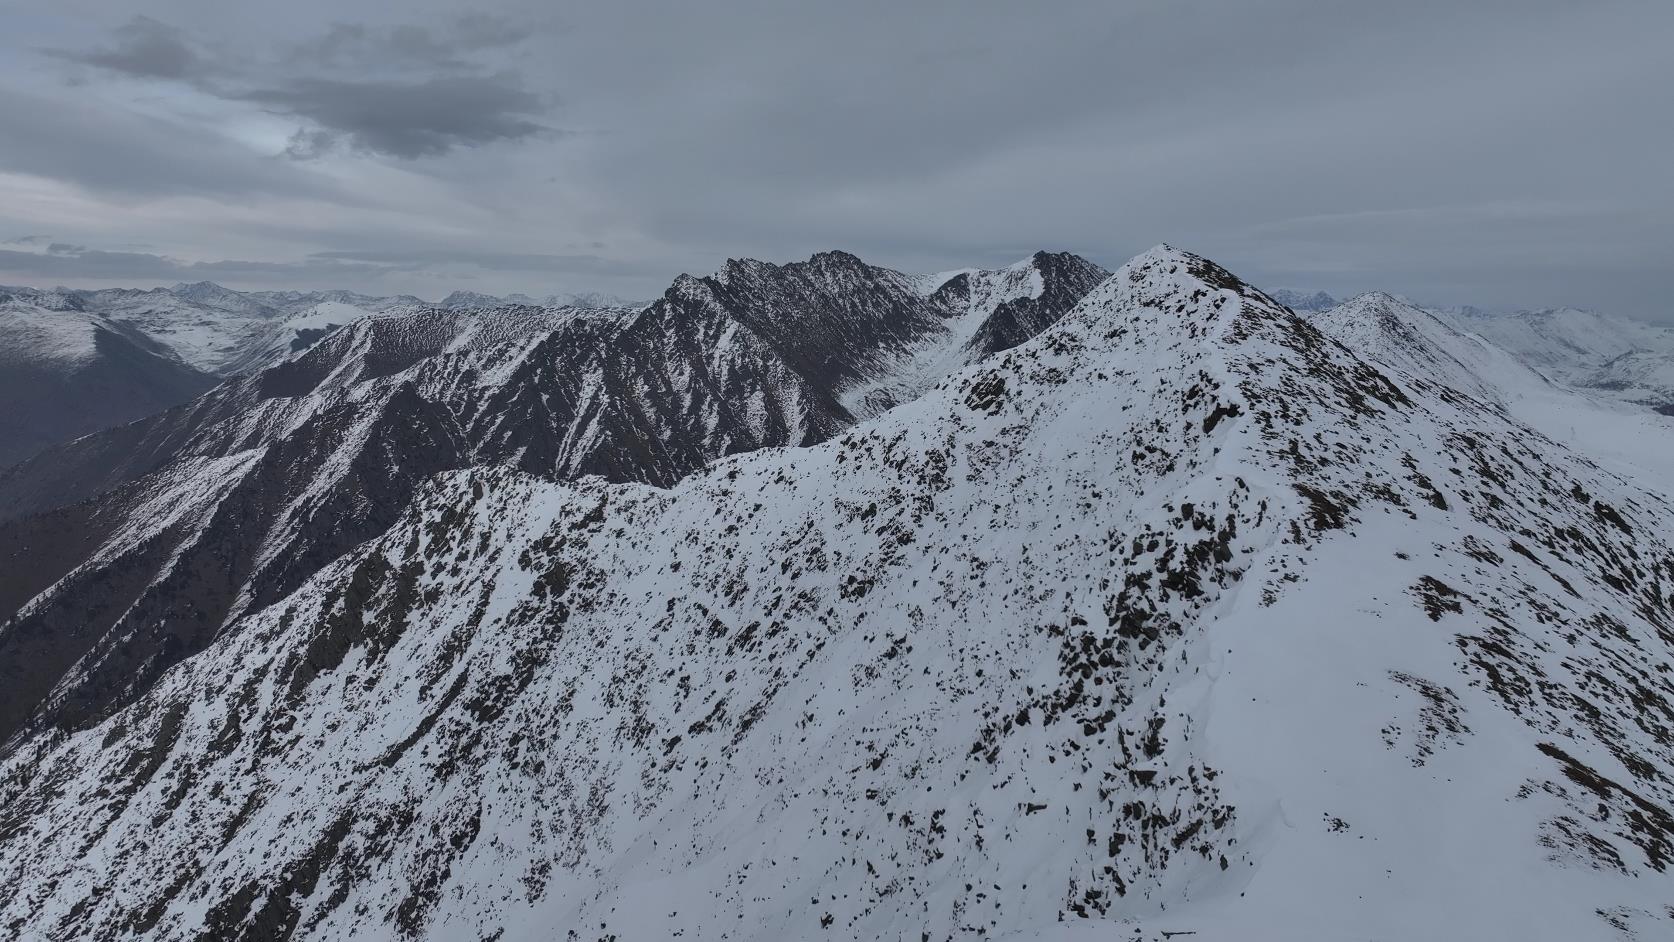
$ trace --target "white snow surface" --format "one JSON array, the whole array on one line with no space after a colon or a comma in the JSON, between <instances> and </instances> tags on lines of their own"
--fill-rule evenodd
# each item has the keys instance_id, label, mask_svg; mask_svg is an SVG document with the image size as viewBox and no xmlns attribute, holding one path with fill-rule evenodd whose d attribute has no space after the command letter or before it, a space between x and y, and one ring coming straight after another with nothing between
<instances>
[{"instance_id":1,"label":"white snow surface","mask_svg":"<svg viewBox=\"0 0 1674 942\"><path fill-rule=\"evenodd\" d=\"M370 313L386 313L430 306L412 296L375 297L344 291L236 291L207 281L155 289L47 290L7 287L0 289L15 299L0 309L27 306L65 313L65 325L82 318L105 319L135 329L172 352L175 358L195 368L222 376L252 373L293 355L297 332L342 326ZM523 306L601 309L631 306L610 296L597 294L552 295L539 300L520 295L504 298L457 291L440 305L456 309L494 309Z\"/></svg>"},{"instance_id":2,"label":"white snow surface","mask_svg":"<svg viewBox=\"0 0 1674 942\"><path fill-rule=\"evenodd\" d=\"M97 355L95 337L101 325L98 317L74 310L53 310L16 300L0 304L0 365L49 365L55 368L71 368L91 362Z\"/></svg>"},{"instance_id":3,"label":"white snow surface","mask_svg":"<svg viewBox=\"0 0 1674 942\"><path fill-rule=\"evenodd\" d=\"M1666 499L1523 424L1502 405L1392 366L1381 371L1210 263L1163 246L1128 263L1054 328L826 445L730 458L668 490L588 482L566 487L495 468L444 474L398 525L168 674L143 700L88 731L33 740L0 763L0 922L23 939L236 937L275 929L309 939L885 939L1328 939L1667 939L1674 930L1674 686L1667 667L1674 642L1674 511Z\"/></svg>"},{"instance_id":4,"label":"white snow surface","mask_svg":"<svg viewBox=\"0 0 1674 942\"><path fill-rule=\"evenodd\" d=\"M372 310L343 302L327 300L310 306L295 314L275 320L262 332L264 337L239 354L237 360L227 365L226 371L234 373L253 372L297 355L329 331L372 315Z\"/></svg>"},{"instance_id":5,"label":"white snow surface","mask_svg":"<svg viewBox=\"0 0 1674 942\"><path fill-rule=\"evenodd\" d=\"M1633 477L1643 486L1674 496L1674 418L1614 399L1595 390L1552 379L1483 336L1460 329L1478 325L1480 319L1459 321L1445 313L1431 312L1389 295L1374 292L1350 300L1330 310L1308 315L1311 321L1357 354L1415 380L1439 383L1505 409L1507 415L1552 439L1569 445L1614 471Z\"/></svg>"},{"instance_id":6,"label":"white snow surface","mask_svg":"<svg viewBox=\"0 0 1674 942\"><path fill-rule=\"evenodd\" d=\"M1460 328L1479 335L1510 352L1552 379L1606 397L1628 402L1668 407L1674 406L1674 329L1591 311L1561 308L1493 314L1476 309L1438 310L1437 314Z\"/></svg>"}]
</instances>

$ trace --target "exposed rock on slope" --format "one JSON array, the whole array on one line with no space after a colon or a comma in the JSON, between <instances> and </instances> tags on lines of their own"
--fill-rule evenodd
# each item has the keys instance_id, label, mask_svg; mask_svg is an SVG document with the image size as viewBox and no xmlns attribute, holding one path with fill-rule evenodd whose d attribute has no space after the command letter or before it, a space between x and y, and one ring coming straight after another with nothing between
<instances>
[{"instance_id":1,"label":"exposed rock on slope","mask_svg":"<svg viewBox=\"0 0 1674 942\"><path fill-rule=\"evenodd\" d=\"M531 938L571 926L574 938L937 938L1029 932L1083 919L1132 918L1141 934L1196 932L1196 939L1666 936L1674 859L1674 685L1665 666L1674 645L1674 509L1470 396L1383 373L1205 259L1161 248L1126 265L1053 329L826 445L734 457L665 491L601 481L553 484L507 469L466 470L437 479L386 534L320 571L289 598L241 622L96 729L34 737L0 765L0 925L37 938Z\"/></svg>"},{"instance_id":2,"label":"exposed rock on slope","mask_svg":"<svg viewBox=\"0 0 1674 942\"><path fill-rule=\"evenodd\" d=\"M226 385L169 413L60 448L0 476L0 551L7 556L0 584L0 668L0 744L24 728L83 724L140 695L167 668L205 646L230 619L284 597L330 560L384 531L402 512L418 483L442 470L501 465L558 480L589 475L666 485L722 456L774 445L804 445L828 439L855 421L844 400L860 385L909 392L1058 318L1097 280L1100 269L1072 256L1038 255L1002 273L974 273L982 292L948 289L927 298L903 275L837 252L787 266L736 260L712 278L681 277L659 301L640 310L428 310L360 319L293 359ZM936 372L919 369L909 381L892 379L904 359L930 348L945 350Z\"/></svg>"}]
</instances>

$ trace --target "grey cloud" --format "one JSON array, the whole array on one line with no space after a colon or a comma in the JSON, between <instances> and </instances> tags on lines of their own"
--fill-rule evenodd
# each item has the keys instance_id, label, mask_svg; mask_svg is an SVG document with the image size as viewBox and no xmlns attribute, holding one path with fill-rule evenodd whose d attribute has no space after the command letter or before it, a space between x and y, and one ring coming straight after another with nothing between
<instances>
[{"instance_id":1,"label":"grey cloud","mask_svg":"<svg viewBox=\"0 0 1674 942\"><path fill-rule=\"evenodd\" d=\"M55 242L43 251L0 250L0 271L9 278L39 285L57 283L172 283L178 281L213 280L245 285L286 285L300 287L355 287L388 290L393 277L408 292L418 279L454 285L478 280L478 273L524 273L526 287L553 286L553 275L572 275L649 277L649 284L660 286L670 276L666 271L648 273L641 267L593 255L544 254L420 248L402 251L366 251L334 250L314 253L296 261L228 259L189 261L154 253L103 250Z\"/></svg>"},{"instance_id":2,"label":"grey cloud","mask_svg":"<svg viewBox=\"0 0 1674 942\"><path fill-rule=\"evenodd\" d=\"M330 131L303 128L298 130L289 138L284 152L287 157L296 160L306 160L319 158L335 150L339 142L338 136Z\"/></svg>"},{"instance_id":3,"label":"grey cloud","mask_svg":"<svg viewBox=\"0 0 1674 942\"><path fill-rule=\"evenodd\" d=\"M180 28L142 15L116 30L116 44L87 51L48 50L49 55L134 77L187 80L200 93L227 101L248 102L310 122L289 139L282 154L296 160L314 159L341 148L408 159L439 156L457 148L526 139L554 132L536 119L549 110L543 97L526 90L516 72L481 73L468 55L521 42L529 33L510 21L482 11L455 17L445 31L409 24L380 27L341 22L292 49L289 69L253 55L216 75ZM325 67L326 75L294 75L298 66ZM386 71L399 77L372 77Z\"/></svg>"},{"instance_id":4,"label":"grey cloud","mask_svg":"<svg viewBox=\"0 0 1674 942\"><path fill-rule=\"evenodd\" d=\"M209 194L243 198L255 194L310 198L346 199L334 185L286 161L257 154L205 128L109 109L81 99L59 100L11 91L0 85L0 127L27 128L29 132L0 134L0 168L74 183L94 190L130 196L181 194Z\"/></svg>"},{"instance_id":5,"label":"grey cloud","mask_svg":"<svg viewBox=\"0 0 1674 942\"><path fill-rule=\"evenodd\" d=\"M38 282L99 280L108 281L158 281L201 280L207 278L251 278L289 276L304 280L337 278L380 273L385 266L319 259L300 262L284 262L249 260L184 261L150 253L118 252L73 247L81 251L43 254L0 249L0 270Z\"/></svg>"},{"instance_id":6,"label":"grey cloud","mask_svg":"<svg viewBox=\"0 0 1674 942\"><path fill-rule=\"evenodd\" d=\"M283 86L247 92L237 96L280 112L305 118L346 140L354 149L409 159L441 155L458 147L531 138L554 130L531 119L546 111L540 97L522 88L514 76L444 76L419 82L359 81L307 78ZM304 139L310 152L316 153L327 139L315 136Z\"/></svg>"},{"instance_id":7,"label":"grey cloud","mask_svg":"<svg viewBox=\"0 0 1674 942\"><path fill-rule=\"evenodd\" d=\"M114 31L115 44L87 51L47 50L49 55L136 77L168 79L185 79L201 73L206 67L206 63L189 43L181 29L145 16L137 16Z\"/></svg>"},{"instance_id":8,"label":"grey cloud","mask_svg":"<svg viewBox=\"0 0 1674 942\"><path fill-rule=\"evenodd\" d=\"M370 61L385 65L423 65L448 68L468 68L467 54L516 44L528 38L530 31L512 21L484 12L475 12L456 17L445 30L436 31L421 25L403 24L387 27L378 27L359 22L336 22L318 36L293 45L288 56L293 61L330 66L352 66Z\"/></svg>"}]
</instances>

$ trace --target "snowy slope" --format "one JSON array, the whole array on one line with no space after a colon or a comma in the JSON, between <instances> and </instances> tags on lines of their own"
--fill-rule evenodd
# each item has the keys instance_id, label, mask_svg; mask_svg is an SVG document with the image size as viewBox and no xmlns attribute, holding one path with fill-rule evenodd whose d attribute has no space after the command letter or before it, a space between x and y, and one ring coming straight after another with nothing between
<instances>
[{"instance_id":1,"label":"snowy slope","mask_svg":"<svg viewBox=\"0 0 1674 942\"><path fill-rule=\"evenodd\" d=\"M43 307L32 298L0 301L0 469L50 447L86 434L127 423L186 401L213 386L214 379L181 363L141 334L61 301L55 308Z\"/></svg>"},{"instance_id":2,"label":"snowy slope","mask_svg":"<svg viewBox=\"0 0 1674 942\"><path fill-rule=\"evenodd\" d=\"M1674 407L1674 329L1572 308L1496 313L1467 308L1436 312L1466 331L1476 333L1518 356L1534 368L1563 383L1596 391L1620 400L1660 407Z\"/></svg>"},{"instance_id":3,"label":"snowy slope","mask_svg":"<svg viewBox=\"0 0 1674 942\"><path fill-rule=\"evenodd\" d=\"M199 370L225 376L252 345L260 344L270 328L270 322L282 314L277 308L250 297L205 281L194 285L178 285L171 289L111 289L79 293L86 308L138 330L175 353L181 360Z\"/></svg>"},{"instance_id":4,"label":"snowy slope","mask_svg":"<svg viewBox=\"0 0 1674 942\"><path fill-rule=\"evenodd\" d=\"M437 306L456 309L491 308L509 306L561 307L568 308L598 309L636 308L645 306L645 302L628 300L617 296L595 292L551 294L540 297L534 297L518 292L501 297L468 291L455 291L439 302Z\"/></svg>"},{"instance_id":5,"label":"snowy slope","mask_svg":"<svg viewBox=\"0 0 1674 942\"><path fill-rule=\"evenodd\" d=\"M235 375L256 371L274 365L307 349L332 330L371 315L373 310L344 302L327 300L315 303L293 314L277 316L263 331L261 339L252 343L226 366L226 372Z\"/></svg>"},{"instance_id":6,"label":"snowy slope","mask_svg":"<svg viewBox=\"0 0 1674 942\"><path fill-rule=\"evenodd\" d=\"M549 483L506 469L465 470L437 478L393 527L172 671L137 703L87 731L34 737L0 764L0 923L25 939L200 938L615 938L1089 938L1064 924L1105 921L1102 937L1210 940L1380 938L1659 939L1674 929L1674 688L1665 665L1674 642L1674 508L1471 396L1375 368L1210 262L1162 247L1127 264L1051 330L825 445L741 455L665 490L601 482Z\"/></svg>"},{"instance_id":7,"label":"snowy slope","mask_svg":"<svg viewBox=\"0 0 1674 942\"><path fill-rule=\"evenodd\" d=\"M1594 370L1580 377L1579 384L1588 388L1612 393L1618 396L1652 404L1664 415L1674 415L1674 350L1638 350L1622 354L1607 361Z\"/></svg>"},{"instance_id":8,"label":"snowy slope","mask_svg":"<svg viewBox=\"0 0 1674 942\"><path fill-rule=\"evenodd\" d=\"M385 312L426 306L411 296L375 297L344 291L235 291L209 281L153 289L105 289L97 290L0 287L0 300L8 297L47 309L81 311L145 336L156 349L200 371L222 376L239 375L263 368L299 351L323 334L319 328L339 326L367 312Z\"/></svg>"},{"instance_id":9,"label":"snowy slope","mask_svg":"<svg viewBox=\"0 0 1674 942\"><path fill-rule=\"evenodd\" d=\"M1612 470L1635 478L1643 486L1674 496L1674 418L1604 396L1594 389L1555 382L1517 356L1479 335L1462 330L1477 321L1458 322L1447 314L1424 310L1387 294L1374 292L1352 299L1335 308L1308 315L1312 323L1357 354L1420 383L1440 384L1506 410L1508 416L1584 453Z\"/></svg>"}]
</instances>

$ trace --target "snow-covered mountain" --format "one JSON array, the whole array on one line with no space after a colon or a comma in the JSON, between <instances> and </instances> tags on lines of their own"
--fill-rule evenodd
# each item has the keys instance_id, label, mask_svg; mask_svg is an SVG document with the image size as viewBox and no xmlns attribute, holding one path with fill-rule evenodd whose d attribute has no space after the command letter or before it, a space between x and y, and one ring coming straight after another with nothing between
<instances>
[{"instance_id":1,"label":"snow-covered mountain","mask_svg":"<svg viewBox=\"0 0 1674 942\"><path fill-rule=\"evenodd\" d=\"M1674 329L1572 308L1493 313L1474 308L1454 308L1436 312L1464 330L1481 335L1556 380L1606 396L1674 413Z\"/></svg>"},{"instance_id":2,"label":"snow-covered mountain","mask_svg":"<svg viewBox=\"0 0 1674 942\"><path fill-rule=\"evenodd\" d=\"M129 422L189 400L214 385L215 378L183 364L142 333L126 325L77 308L71 298L20 298L0 292L0 467L10 466L48 447L96 431Z\"/></svg>"},{"instance_id":3,"label":"snow-covered mountain","mask_svg":"<svg viewBox=\"0 0 1674 942\"><path fill-rule=\"evenodd\" d=\"M0 547L12 572L0 583L0 743L25 727L85 724L139 695L170 666L209 643L230 620L279 600L333 559L388 529L423 481L446 469L500 465L560 481L593 475L665 486L723 456L770 446L821 442L855 424L854 390L869 389L871 401L922 389L949 371L1015 344L1050 325L1107 274L1075 256L1039 254L1003 272L962 276L927 296L906 276L834 251L789 266L735 259L713 277L681 276L656 303L637 310L510 308L464 311L429 309L361 318L290 360L224 384L189 405L46 452L0 475ZM937 350L934 373L919 355Z\"/></svg>"},{"instance_id":4,"label":"snow-covered mountain","mask_svg":"<svg viewBox=\"0 0 1674 942\"><path fill-rule=\"evenodd\" d=\"M1304 292L1287 289L1276 289L1269 292L1269 296L1279 303L1299 312L1319 312L1328 310L1338 305L1339 301L1324 291Z\"/></svg>"},{"instance_id":5,"label":"snow-covered mountain","mask_svg":"<svg viewBox=\"0 0 1674 942\"><path fill-rule=\"evenodd\" d=\"M0 287L0 294L51 309L75 309L96 315L144 334L157 347L196 370L224 377L245 374L270 365L306 347L330 329L367 314L433 306L409 295L382 297L343 291L238 291L207 281L153 289L49 289ZM538 299L516 294L506 298L456 291L436 306L458 310L533 307L605 309L642 306L597 293L557 294Z\"/></svg>"},{"instance_id":6,"label":"snow-covered mountain","mask_svg":"<svg viewBox=\"0 0 1674 942\"><path fill-rule=\"evenodd\" d=\"M0 288L0 295L48 309L81 311L145 336L153 348L201 372L224 377L270 365L272 355L283 355L296 337L286 322L308 315L323 306L346 306L370 312L423 304L416 297L376 298L344 292L238 292L208 281L153 289L66 289Z\"/></svg>"},{"instance_id":7,"label":"snow-covered mountain","mask_svg":"<svg viewBox=\"0 0 1674 942\"><path fill-rule=\"evenodd\" d=\"M260 339L248 345L235 361L229 363L225 372L230 375L241 375L274 365L307 349L333 330L369 316L376 310L387 310L395 305L364 307L342 301L318 301L296 312L275 316L262 332Z\"/></svg>"},{"instance_id":8,"label":"snow-covered mountain","mask_svg":"<svg viewBox=\"0 0 1674 942\"><path fill-rule=\"evenodd\" d=\"M1361 356L1413 378L1441 383L1505 410L1508 416L1580 451L1614 471L1632 477L1645 486L1667 492L1674 488L1674 418L1554 381L1517 356L1475 333L1467 333L1445 312L1426 310L1387 294L1374 292L1354 298L1333 309L1308 314L1317 326Z\"/></svg>"},{"instance_id":9,"label":"snow-covered mountain","mask_svg":"<svg viewBox=\"0 0 1674 942\"><path fill-rule=\"evenodd\" d=\"M1034 340L973 365L827 443L734 456L663 489L591 478L562 484L502 466L453 470L423 487L382 535L321 568L275 604L237 619L127 706L90 727L27 737L0 764L0 925L27 939L484 938L1067 938L1083 922L1104 938L1665 938L1674 927L1674 601L1674 506L1480 397L1395 362L1446 363L1396 320L1360 337L1379 345L1382 367L1204 259L1164 247L1131 261ZM713 279L682 279L663 300L687 313L819 279L873 300L893 290L840 258L770 278L748 263ZM907 360L921 340L903 338L886 357L847 357L826 372L874 383L866 364ZM830 350L864 351L845 330L819 326ZM867 324L871 304L851 303L845 325ZM205 459L198 482L186 490L227 476Z\"/></svg>"},{"instance_id":10,"label":"snow-covered mountain","mask_svg":"<svg viewBox=\"0 0 1674 942\"><path fill-rule=\"evenodd\" d=\"M526 294L514 293L503 297L461 290L451 293L440 301L437 306L458 310L485 309L509 306L556 307L599 309L636 308L645 306L645 302L628 300L612 295L595 292L552 294L537 298Z\"/></svg>"}]
</instances>

